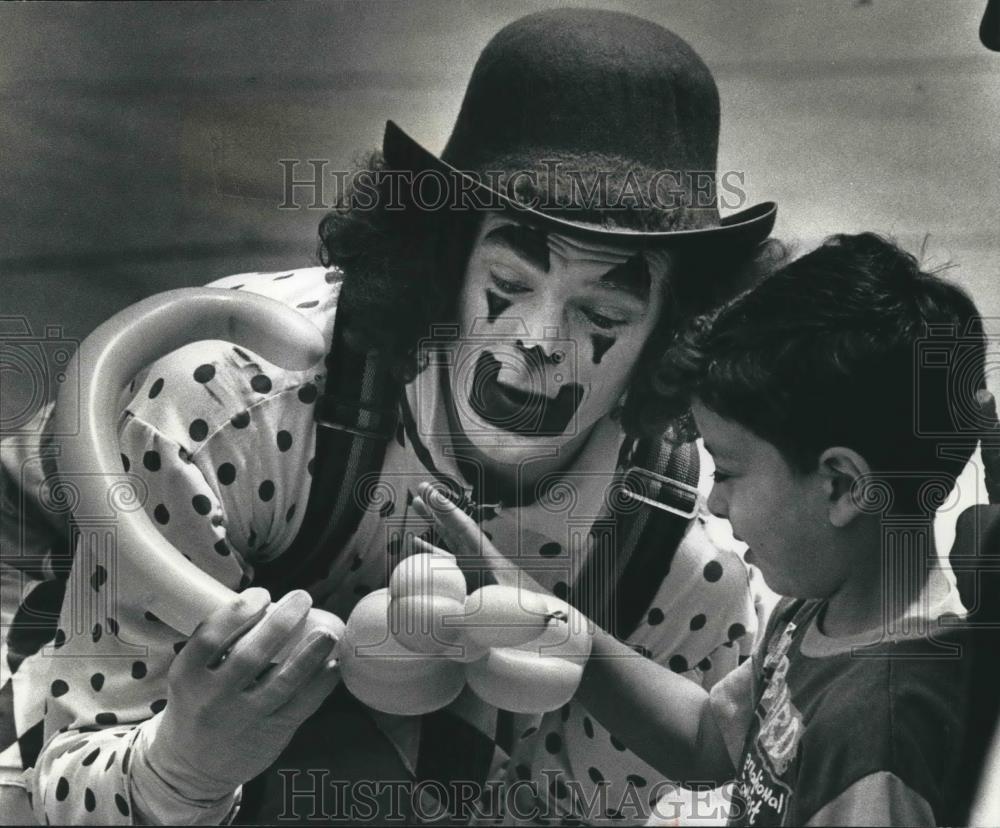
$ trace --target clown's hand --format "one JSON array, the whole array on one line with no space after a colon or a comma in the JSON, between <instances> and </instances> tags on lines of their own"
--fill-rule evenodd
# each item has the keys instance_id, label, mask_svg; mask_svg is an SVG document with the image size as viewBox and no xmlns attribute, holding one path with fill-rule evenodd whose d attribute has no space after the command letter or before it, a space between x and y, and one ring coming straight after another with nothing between
<instances>
[{"instance_id":1,"label":"clown's hand","mask_svg":"<svg viewBox=\"0 0 1000 828\"><path fill-rule=\"evenodd\" d=\"M299 727L332 691L339 677L332 658L336 632L315 627L310 618L311 597L303 591L291 592L269 610L269 594L263 589L248 589L233 606L215 611L197 630L173 662L168 673L168 703L151 740L143 752L143 763L174 790L188 799L204 802L220 799L270 767ZM278 665L271 663L288 646L292 653Z\"/></svg>"},{"instance_id":2,"label":"clown's hand","mask_svg":"<svg viewBox=\"0 0 1000 828\"><path fill-rule=\"evenodd\" d=\"M496 583L507 586L513 586L537 592L546 592L532 577L518 567L517 563L504 555L495 547L471 517L459 508L438 488L429 483L422 483L418 488L418 495L412 503L419 514L429 521L465 570L491 574ZM442 551L416 538L414 542L417 551Z\"/></svg>"}]
</instances>

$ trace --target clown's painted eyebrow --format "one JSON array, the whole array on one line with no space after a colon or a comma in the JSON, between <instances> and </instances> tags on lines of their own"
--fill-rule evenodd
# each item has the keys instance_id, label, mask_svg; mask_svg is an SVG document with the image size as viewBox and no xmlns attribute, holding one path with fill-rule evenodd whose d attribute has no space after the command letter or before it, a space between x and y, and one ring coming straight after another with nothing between
<instances>
[{"instance_id":1,"label":"clown's painted eyebrow","mask_svg":"<svg viewBox=\"0 0 1000 828\"><path fill-rule=\"evenodd\" d=\"M484 238L484 242L491 242L510 249L513 253L523 259L536 268L547 272L550 268L550 254L545 231L525 225L506 224L489 231Z\"/></svg>"},{"instance_id":2,"label":"clown's painted eyebrow","mask_svg":"<svg viewBox=\"0 0 1000 828\"><path fill-rule=\"evenodd\" d=\"M600 278L599 282L601 286L619 290L627 293L645 303L649 298L651 282L651 277L647 262L642 253L633 256L625 262L611 269Z\"/></svg>"}]
</instances>

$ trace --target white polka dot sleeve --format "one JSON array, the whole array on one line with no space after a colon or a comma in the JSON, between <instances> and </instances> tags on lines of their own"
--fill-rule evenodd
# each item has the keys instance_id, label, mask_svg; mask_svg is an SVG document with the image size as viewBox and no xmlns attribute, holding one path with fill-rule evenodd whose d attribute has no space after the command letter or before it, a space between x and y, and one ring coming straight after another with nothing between
<instances>
[{"instance_id":1,"label":"white polka dot sleeve","mask_svg":"<svg viewBox=\"0 0 1000 828\"><path fill-rule=\"evenodd\" d=\"M314 438L313 405L324 378L316 371L286 372L229 343L214 341L188 345L149 367L140 377L118 427L123 469L138 478L147 495L143 506L168 541L212 577L238 591L249 583L254 562L279 555L294 539L307 503ZM38 821L62 824L130 824L138 817L129 781L144 728L155 727L157 714L167 705L166 674L186 640L133 599L133 591L118 577L117 558L113 526L82 526L55 640L47 652L45 743L32 777L33 804ZM240 278L239 287L270 295L308 313L330 341L338 282L319 268L282 274L251 274ZM223 820L232 803L222 803L219 808L192 814L188 823ZM176 802L163 804L172 821L179 819Z\"/></svg>"}]
</instances>

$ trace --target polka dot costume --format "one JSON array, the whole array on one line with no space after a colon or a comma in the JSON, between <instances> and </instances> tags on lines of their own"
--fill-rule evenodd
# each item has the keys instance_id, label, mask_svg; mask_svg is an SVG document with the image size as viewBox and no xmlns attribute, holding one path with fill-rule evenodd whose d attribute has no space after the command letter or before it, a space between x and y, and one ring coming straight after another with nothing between
<instances>
[{"instance_id":1,"label":"polka dot costume","mask_svg":"<svg viewBox=\"0 0 1000 828\"><path fill-rule=\"evenodd\" d=\"M119 433L122 470L141 479L148 492L144 508L170 541L203 570L235 590L250 584L256 564L280 556L298 533L308 500L315 445L312 408L325 380L322 362L309 371L287 372L230 343L214 341L188 345L144 370L123 396ZM45 740L33 780L35 814L40 822L127 824L136 816L130 785L130 755L166 706L166 672L185 639L131 599L128 584L119 583L113 557L98 543L83 543L77 552L55 641L44 652ZM644 619L630 641L638 658L648 657L707 686L733 667L752 642L756 621L745 568L737 555L718 549L700 521L689 532ZM623 437L616 424L605 418L565 478L574 482L576 498L562 500L557 486L528 507L483 509L481 523L494 542L558 595L565 593L589 551L579 529L599 515ZM440 445L403 428L390 444L376 494L355 535L323 579L310 588L316 602L346 618L358 598L385 584L408 532L427 536L427 527L411 508L413 491L434 473L461 478ZM519 717L510 762L495 764L497 779L533 778L554 796L564 816L575 815L564 794L570 781L652 793L660 778L576 703L544 717ZM213 286L252 291L283 301L312 320L330 343L341 274L317 267L274 274L245 274L217 281ZM407 388L407 407L424 417L442 417L437 380L428 370ZM381 717L384 727L412 768L420 721ZM474 700L461 715L481 729L491 730L496 715ZM433 427L419 433L446 433Z\"/></svg>"}]
</instances>

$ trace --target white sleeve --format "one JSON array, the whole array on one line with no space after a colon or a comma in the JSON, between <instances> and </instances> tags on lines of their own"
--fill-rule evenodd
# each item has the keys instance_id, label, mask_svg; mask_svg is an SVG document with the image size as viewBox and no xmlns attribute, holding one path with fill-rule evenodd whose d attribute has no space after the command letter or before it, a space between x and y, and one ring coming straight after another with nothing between
<instances>
[{"instance_id":1,"label":"white sleeve","mask_svg":"<svg viewBox=\"0 0 1000 828\"><path fill-rule=\"evenodd\" d=\"M933 826L937 824L933 811L927 801L895 775L885 770L870 774L855 782L834 799L824 805L806 822L806 826L849 826L854 825L877 826Z\"/></svg>"}]
</instances>

